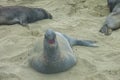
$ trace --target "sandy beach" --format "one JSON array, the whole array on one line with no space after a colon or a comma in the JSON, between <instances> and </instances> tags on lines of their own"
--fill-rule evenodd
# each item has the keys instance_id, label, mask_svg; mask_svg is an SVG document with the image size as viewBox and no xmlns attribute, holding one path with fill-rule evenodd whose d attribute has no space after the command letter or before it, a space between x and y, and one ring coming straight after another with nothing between
<instances>
[{"instance_id":1,"label":"sandy beach","mask_svg":"<svg viewBox=\"0 0 120 80\"><path fill-rule=\"evenodd\" d=\"M109 13L109 10L107 4L107 0L0 0L0 5L4 6L15 5L23 6L32 7L44 8L45 9L53 15L53 19L51 20L49 19L38 21L34 23L29 24L30 29L28 29L18 24L12 25L0 25L0 80L120 80L120 38L119 33L120 35L120 30L115 31L109 36L102 35L99 31L103 24L106 18ZM28 65L29 52L33 47L34 43L39 39L43 40L44 33L46 29L47 29L50 28L73 37L77 39L79 39L92 40L97 41L97 45L99 45L99 47L95 48L90 47L78 46L73 47L73 50L76 56L77 60L77 64L72 68L67 71L55 74L43 74L35 70Z\"/></svg>"}]
</instances>

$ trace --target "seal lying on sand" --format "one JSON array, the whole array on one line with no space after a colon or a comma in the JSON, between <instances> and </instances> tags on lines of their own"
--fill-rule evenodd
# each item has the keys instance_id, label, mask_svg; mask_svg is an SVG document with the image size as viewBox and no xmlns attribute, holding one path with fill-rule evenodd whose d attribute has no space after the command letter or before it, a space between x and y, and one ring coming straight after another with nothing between
<instances>
[{"instance_id":1,"label":"seal lying on sand","mask_svg":"<svg viewBox=\"0 0 120 80\"><path fill-rule=\"evenodd\" d=\"M115 6L119 3L120 3L120 0L107 0L108 6L109 6L110 12L112 12Z\"/></svg>"},{"instance_id":2,"label":"seal lying on sand","mask_svg":"<svg viewBox=\"0 0 120 80\"><path fill-rule=\"evenodd\" d=\"M112 31L116 30L120 28L120 4L117 4L113 10L114 11L107 16L109 17L107 17L105 22L103 26L100 30L100 32L106 34L104 35L109 35L113 32Z\"/></svg>"},{"instance_id":3,"label":"seal lying on sand","mask_svg":"<svg viewBox=\"0 0 120 80\"><path fill-rule=\"evenodd\" d=\"M31 52L32 56L33 54L35 55L31 57L29 63L30 61L30 65L36 70L40 72L48 74L61 72L67 70L76 64L76 59L75 55L74 55L71 47L75 45L87 46L92 47L96 47L96 46L94 41L84 40L86 41L82 40L77 40L67 36L63 34L58 32L54 32L53 30L49 29L48 29L45 34L44 37L44 41L42 46L40 43L40 41L37 42L34 47L33 51ZM43 47L43 49L40 48Z\"/></svg>"},{"instance_id":4,"label":"seal lying on sand","mask_svg":"<svg viewBox=\"0 0 120 80\"><path fill-rule=\"evenodd\" d=\"M39 20L46 19L52 19L52 15L45 10L41 8L32 8L21 6L9 6L5 7L0 7L0 25L9 25L16 24L20 24L24 26L27 26L28 23L31 23Z\"/></svg>"}]
</instances>

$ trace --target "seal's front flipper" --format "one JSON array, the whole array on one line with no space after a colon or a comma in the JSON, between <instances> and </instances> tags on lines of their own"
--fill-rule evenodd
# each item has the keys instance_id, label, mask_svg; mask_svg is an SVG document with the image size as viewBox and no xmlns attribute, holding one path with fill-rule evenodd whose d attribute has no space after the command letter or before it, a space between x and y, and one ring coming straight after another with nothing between
<instances>
[{"instance_id":1,"label":"seal's front flipper","mask_svg":"<svg viewBox=\"0 0 120 80\"><path fill-rule=\"evenodd\" d=\"M85 46L92 47L99 47L96 45L96 41L86 40L76 40L75 43L76 41L75 45Z\"/></svg>"},{"instance_id":2,"label":"seal's front flipper","mask_svg":"<svg viewBox=\"0 0 120 80\"><path fill-rule=\"evenodd\" d=\"M24 27L27 27L25 28L30 29L29 25L26 23L25 23L20 24Z\"/></svg>"},{"instance_id":3,"label":"seal's front flipper","mask_svg":"<svg viewBox=\"0 0 120 80\"><path fill-rule=\"evenodd\" d=\"M22 26L27 28L29 31L30 29L29 25L25 23L25 24L22 25Z\"/></svg>"},{"instance_id":4,"label":"seal's front flipper","mask_svg":"<svg viewBox=\"0 0 120 80\"><path fill-rule=\"evenodd\" d=\"M23 25L21 26L28 28L26 29L30 29L28 23L26 22L20 21L20 23L18 24Z\"/></svg>"}]
</instances>

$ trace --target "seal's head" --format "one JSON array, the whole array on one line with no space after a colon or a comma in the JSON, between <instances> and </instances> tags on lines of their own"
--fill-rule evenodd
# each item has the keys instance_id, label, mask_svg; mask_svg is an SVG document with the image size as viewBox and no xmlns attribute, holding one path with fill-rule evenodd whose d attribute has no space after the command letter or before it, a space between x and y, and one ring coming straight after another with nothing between
<instances>
[{"instance_id":1,"label":"seal's head","mask_svg":"<svg viewBox=\"0 0 120 80\"><path fill-rule=\"evenodd\" d=\"M112 29L107 26L107 24L103 25L104 26L100 29L99 33L100 32L106 35L110 35L112 33Z\"/></svg>"},{"instance_id":2,"label":"seal's head","mask_svg":"<svg viewBox=\"0 0 120 80\"><path fill-rule=\"evenodd\" d=\"M47 46L51 47L55 47L57 42L56 41L56 36L55 32L51 29L48 29L45 34L44 39L45 44L47 44Z\"/></svg>"},{"instance_id":3,"label":"seal's head","mask_svg":"<svg viewBox=\"0 0 120 80\"><path fill-rule=\"evenodd\" d=\"M37 18L40 18L40 19L52 19L54 17L48 12L45 9L42 9L42 8L33 8L36 13L36 14L34 14L35 15L37 16ZM32 14L33 15L33 14Z\"/></svg>"}]
</instances>

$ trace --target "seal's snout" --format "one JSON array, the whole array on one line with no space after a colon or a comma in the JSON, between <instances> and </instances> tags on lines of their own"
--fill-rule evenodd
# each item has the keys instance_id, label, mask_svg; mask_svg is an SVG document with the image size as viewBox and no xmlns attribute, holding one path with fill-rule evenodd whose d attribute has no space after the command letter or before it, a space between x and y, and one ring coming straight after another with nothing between
<instances>
[{"instance_id":1,"label":"seal's snout","mask_svg":"<svg viewBox=\"0 0 120 80\"><path fill-rule=\"evenodd\" d=\"M49 45L50 44L54 44L55 42L55 40L53 38L52 40L48 40Z\"/></svg>"},{"instance_id":2,"label":"seal's snout","mask_svg":"<svg viewBox=\"0 0 120 80\"><path fill-rule=\"evenodd\" d=\"M110 35L112 33L112 29L105 25L100 29L99 33L100 32L103 33L105 35Z\"/></svg>"},{"instance_id":3,"label":"seal's snout","mask_svg":"<svg viewBox=\"0 0 120 80\"><path fill-rule=\"evenodd\" d=\"M45 38L49 44L54 44L55 43L56 35L54 31L50 29L48 29L45 34Z\"/></svg>"},{"instance_id":4,"label":"seal's snout","mask_svg":"<svg viewBox=\"0 0 120 80\"><path fill-rule=\"evenodd\" d=\"M107 33L108 32L108 28L106 24L104 24L102 28L101 28L99 32L103 33Z\"/></svg>"},{"instance_id":5,"label":"seal's snout","mask_svg":"<svg viewBox=\"0 0 120 80\"><path fill-rule=\"evenodd\" d=\"M104 34L106 32L102 27L99 31L99 32Z\"/></svg>"}]
</instances>

